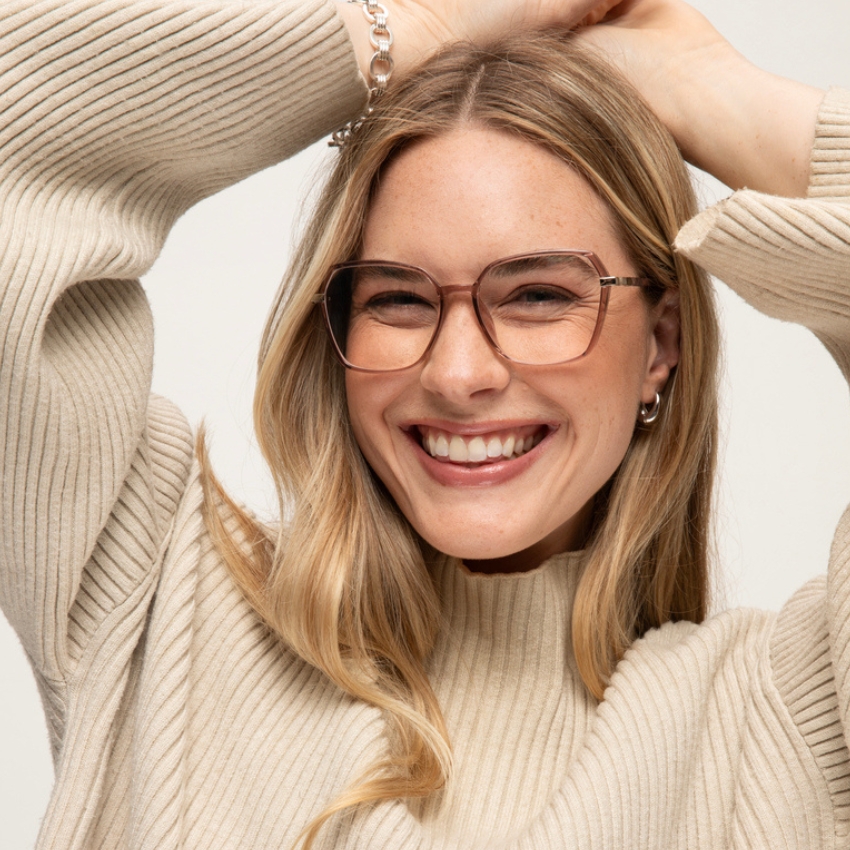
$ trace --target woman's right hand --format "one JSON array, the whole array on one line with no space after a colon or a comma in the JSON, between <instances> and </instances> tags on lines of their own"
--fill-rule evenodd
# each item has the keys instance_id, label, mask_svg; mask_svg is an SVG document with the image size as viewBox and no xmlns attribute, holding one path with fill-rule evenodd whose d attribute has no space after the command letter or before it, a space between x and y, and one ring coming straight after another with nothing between
<instances>
[{"instance_id":1,"label":"woman's right hand","mask_svg":"<svg viewBox=\"0 0 850 850\"><path fill-rule=\"evenodd\" d=\"M580 37L608 58L633 84L671 132L687 159L735 189L746 187L778 195L804 196L817 113L824 92L762 71L735 50L700 13L681 0L626 0L613 6L601 23L584 29Z\"/></svg>"},{"instance_id":2,"label":"woman's right hand","mask_svg":"<svg viewBox=\"0 0 850 850\"><path fill-rule=\"evenodd\" d=\"M443 45L456 41L482 43L517 30L556 26L572 27L601 20L620 0L381 0L388 12L388 23L394 38L391 52L397 73L403 73ZM362 72L367 80L369 63L375 50L369 41L369 28L359 3L338 2L338 9L348 28Z\"/></svg>"}]
</instances>

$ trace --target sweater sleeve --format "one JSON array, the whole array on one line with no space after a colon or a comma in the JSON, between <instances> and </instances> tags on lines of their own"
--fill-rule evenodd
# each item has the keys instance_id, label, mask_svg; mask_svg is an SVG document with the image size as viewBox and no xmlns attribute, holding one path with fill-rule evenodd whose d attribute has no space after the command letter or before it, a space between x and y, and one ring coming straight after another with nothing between
<instances>
[{"instance_id":1,"label":"sweater sleeve","mask_svg":"<svg viewBox=\"0 0 850 850\"><path fill-rule=\"evenodd\" d=\"M743 189L689 221L677 236L676 248L734 289L751 304L769 316L806 325L822 340L846 376L850 380L850 92L832 89L821 106L811 165L810 184L807 199L787 199Z\"/></svg>"},{"instance_id":2,"label":"sweater sleeve","mask_svg":"<svg viewBox=\"0 0 850 850\"><path fill-rule=\"evenodd\" d=\"M346 33L331 4L309 0L0 0L0 510L0 602L46 688L61 688L103 623L143 623L172 516L187 479L191 440L184 421L169 404L149 397L152 356L152 318L137 278L152 265L175 218L198 200L282 159L345 122L363 108L366 94Z\"/></svg>"},{"instance_id":3,"label":"sweater sleeve","mask_svg":"<svg viewBox=\"0 0 850 850\"><path fill-rule=\"evenodd\" d=\"M735 289L742 297L768 315L809 326L834 357L846 379L850 380L850 91L830 90L821 107L811 165L808 198L794 201L743 190L689 222L677 238L677 248ZM850 739L850 507L840 521L835 533L826 580L816 580L799 591L780 612L771 637L770 660L776 688L827 784L836 818L836 835L850 838L850 755L847 750Z\"/></svg>"}]
</instances>

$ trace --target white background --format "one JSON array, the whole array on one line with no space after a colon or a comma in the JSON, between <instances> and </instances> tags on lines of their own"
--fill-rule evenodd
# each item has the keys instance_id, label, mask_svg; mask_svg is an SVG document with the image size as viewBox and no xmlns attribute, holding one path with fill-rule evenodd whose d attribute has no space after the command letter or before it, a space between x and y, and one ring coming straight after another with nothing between
<instances>
[{"instance_id":1,"label":"white background","mask_svg":"<svg viewBox=\"0 0 850 850\"><path fill-rule=\"evenodd\" d=\"M717 518L720 606L741 605L777 609L803 581L825 570L832 531L850 495L850 418L846 386L822 346L804 330L763 318L719 284L726 347L721 484ZM232 492L264 514L274 503L251 437L250 409L256 351L265 313L289 257L301 197L318 181L322 162L331 154L322 142L297 157L197 206L177 224L160 259L145 280L156 317L157 343L154 389L178 402L194 425L205 417L212 431L214 465ZM766 69L819 86L850 84L850 1L841 0L696 0L695 4L744 53ZM20 646L4 619L0 618L0 848L32 848L51 787L52 771L39 699ZM700 193L706 204L728 193L714 181L700 174Z\"/></svg>"}]
</instances>

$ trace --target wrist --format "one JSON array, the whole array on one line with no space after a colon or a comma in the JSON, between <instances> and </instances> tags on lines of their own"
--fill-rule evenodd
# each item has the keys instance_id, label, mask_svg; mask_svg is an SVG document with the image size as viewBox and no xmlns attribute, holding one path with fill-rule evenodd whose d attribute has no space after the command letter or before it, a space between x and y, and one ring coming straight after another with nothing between
<instances>
[{"instance_id":1,"label":"wrist","mask_svg":"<svg viewBox=\"0 0 850 850\"><path fill-rule=\"evenodd\" d=\"M387 11L388 24L393 34L393 40L391 52L395 73L403 75L442 44L449 40L449 34L441 29L438 20L424 9L414 11L405 4L390 0L379 0ZM347 29L361 73L369 85L373 86L370 71L376 48L370 39L370 26L363 13L363 3L337 0L337 10Z\"/></svg>"},{"instance_id":2,"label":"wrist","mask_svg":"<svg viewBox=\"0 0 850 850\"><path fill-rule=\"evenodd\" d=\"M336 10L346 27L361 74L368 84L369 78L369 65L374 51L370 43L368 25L363 16L361 4L357 3L350 3L345 0L338 0L335 4Z\"/></svg>"}]
</instances>

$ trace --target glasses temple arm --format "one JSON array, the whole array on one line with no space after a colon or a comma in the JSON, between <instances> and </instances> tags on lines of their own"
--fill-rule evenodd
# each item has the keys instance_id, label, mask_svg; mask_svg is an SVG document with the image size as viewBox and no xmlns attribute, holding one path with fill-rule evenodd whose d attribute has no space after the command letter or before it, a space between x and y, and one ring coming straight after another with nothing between
<instances>
[{"instance_id":1,"label":"glasses temple arm","mask_svg":"<svg viewBox=\"0 0 850 850\"><path fill-rule=\"evenodd\" d=\"M602 287L619 286L637 286L644 287L657 285L656 281L649 278L641 277L628 277L606 276L600 278L600 283Z\"/></svg>"}]
</instances>

